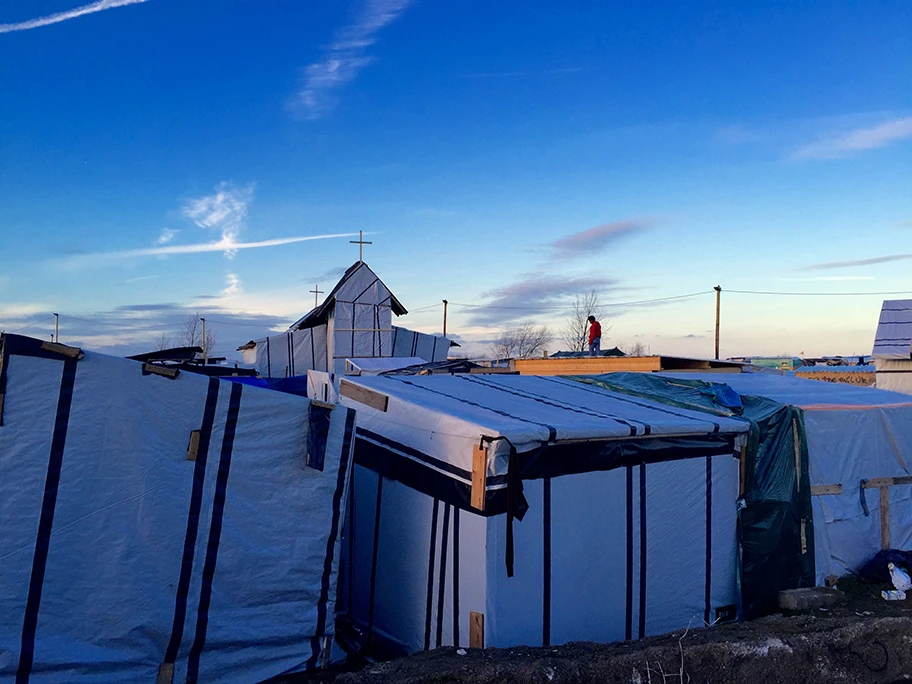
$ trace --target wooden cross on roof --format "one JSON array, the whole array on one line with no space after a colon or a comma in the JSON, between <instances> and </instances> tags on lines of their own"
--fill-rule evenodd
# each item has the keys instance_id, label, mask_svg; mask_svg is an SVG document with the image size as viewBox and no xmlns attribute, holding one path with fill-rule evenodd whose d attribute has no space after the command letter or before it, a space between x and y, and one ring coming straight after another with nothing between
<instances>
[{"instance_id":1,"label":"wooden cross on roof","mask_svg":"<svg viewBox=\"0 0 912 684\"><path fill-rule=\"evenodd\" d=\"M319 290L319 286L317 283L314 290L308 291L315 294L315 309L318 305L318 295L324 293L324 291Z\"/></svg>"},{"instance_id":2,"label":"wooden cross on roof","mask_svg":"<svg viewBox=\"0 0 912 684\"><path fill-rule=\"evenodd\" d=\"M372 241L363 241L363 231L359 231L359 241L350 241L351 244L359 244L359 262L363 262L363 246L366 244L372 244Z\"/></svg>"}]
</instances>

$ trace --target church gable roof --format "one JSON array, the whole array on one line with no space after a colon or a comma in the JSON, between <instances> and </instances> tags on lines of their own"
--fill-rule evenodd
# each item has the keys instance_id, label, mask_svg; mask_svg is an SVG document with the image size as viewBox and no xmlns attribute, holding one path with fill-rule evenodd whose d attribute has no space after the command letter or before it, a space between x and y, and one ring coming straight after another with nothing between
<instances>
[{"instance_id":1,"label":"church gable roof","mask_svg":"<svg viewBox=\"0 0 912 684\"><path fill-rule=\"evenodd\" d=\"M406 309L365 262L359 261L352 265L345 273L321 304L290 326L289 331L304 329L327 323L330 312L337 302L354 302L372 287L378 284L383 292L387 293L393 315L400 316L408 313Z\"/></svg>"}]
</instances>

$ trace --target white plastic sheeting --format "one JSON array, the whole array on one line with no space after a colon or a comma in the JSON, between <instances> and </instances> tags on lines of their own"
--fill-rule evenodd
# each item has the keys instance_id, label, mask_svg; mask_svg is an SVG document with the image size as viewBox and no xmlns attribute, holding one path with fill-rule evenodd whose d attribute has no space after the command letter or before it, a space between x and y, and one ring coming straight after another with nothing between
<instances>
[{"instance_id":1,"label":"white plastic sheeting","mask_svg":"<svg viewBox=\"0 0 912 684\"><path fill-rule=\"evenodd\" d=\"M350 382L389 396L387 411L381 412L349 399L342 402L359 410L359 428L394 439L435 459L469 473L472 468L472 449L482 435L508 437L519 453L533 450L544 442L595 439L617 439L638 436L737 434L747 431L744 421L711 416L701 412L681 409L671 410L662 405L556 377L458 374L422 376L400 375L348 378ZM489 447L488 475L502 475L506 473L509 444L499 440Z\"/></svg>"},{"instance_id":2,"label":"white plastic sheeting","mask_svg":"<svg viewBox=\"0 0 912 684\"><path fill-rule=\"evenodd\" d=\"M811 486L842 484L842 495L813 496L816 579L819 585L830 574L841 576L858 570L881 546L878 490L861 490L861 480L879 477L907 476L912 474L912 397L876 389L769 374L699 374L681 373L666 375L727 384L740 394L761 396L803 408L808 446ZM889 487L892 547L912 550L912 486ZM861 504L862 495L866 500L868 515Z\"/></svg>"},{"instance_id":3,"label":"white plastic sheeting","mask_svg":"<svg viewBox=\"0 0 912 684\"><path fill-rule=\"evenodd\" d=\"M878 389L906 394L912 394L912 360L905 360L874 358L876 377L875 384Z\"/></svg>"},{"instance_id":4,"label":"white plastic sheeting","mask_svg":"<svg viewBox=\"0 0 912 684\"><path fill-rule=\"evenodd\" d=\"M299 320L284 334L257 340L255 350L257 372L264 377L279 378L304 374L311 369L342 375L346 372L346 359L359 358L419 357L430 362L446 360L450 344L446 337L425 334L392 326L392 314L405 311L380 279L364 262L351 266L324 303ZM252 355L245 351L245 359Z\"/></svg>"},{"instance_id":5,"label":"white plastic sheeting","mask_svg":"<svg viewBox=\"0 0 912 684\"><path fill-rule=\"evenodd\" d=\"M484 614L484 646L557 644L575 640L618 640L663 632L731 615L737 602L736 504L740 463L732 452L747 423L678 409L562 379L527 376L390 376L349 378L345 381L388 397L384 412L343 396L343 402L360 411L348 552L351 562L342 579L349 613L361 627L401 643L409 652L446 645L468 646L470 612ZM470 484L473 450L483 436L508 439L521 454L548 444L571 450L606 443L653 443L686 439L692 447L688 458L601 466L593 461L591 470L523 481L529 508L521 522L514 522L514 577L506 576L507 516L489 509L487 518L450 492ZM488 492L506 487L508 442L502 439L488 445ZM728 453L714 452L709 440L723 436L731 441Z\"/></svg>"},{"instance_id":6,"label":"white plastic sheeting","mask_svg":"<svg viewBox=\"0 0 912 684\"><path fill-rule=\"evenodd\" d=\"M359 358L347 359L346 375L375 375L386 372L404 369L413 366L423 365L427 363L426 359L418 357L402 357L372 358Z\"/></svg>"},{"instance_id":7,"label":"white plastic sheeting","mask_svg":"<svg viewBox=\"0 0 912 684\"><path fill-rule=\"evenodd\" d=\"M874 359L901 359L908 360L912 359L912 300L887 300L883 303L873 350Z\"/></svg>"},{"instance_id":8,"label":"white plastic sheeting","mask_svg":"<svg viewBox=\"0 0 912 684\"><path fill-rule=\"evenodd\" d=\"M0 680L43 682L155 681L163 664L166 678L173 666L173 681L250 682L319 665L333 633L336 580L351 458L354 412L340 407L330 411L321 471L304 464L318 465L316 425L308 420L311 403L306 399L186 373L174 379L142 373L142 363L88 353L78 361L41 351L41 341L6 335L0 386L3 396L0 459ZM196 461L188 460L188 443L193 430L201 431Z\"/></svg>"},{"instance_id":9,"label":"white plastic sheeting","mask_svg":"<svg viewBox=\"0 0 912 684\"><path fill-rule=\"evenodd\" d=\"M327 325L320 325L312 328L291 331L256 341L256 369L261 377L280 378L302 375L311 370L329 371L327 344Z\"/></svg>"},{"instance_id":10,"label":"white plastic sheeting","mask_svg":"<svg viewBox=\"0 0 912 684\"><path fill-rule=\"evenodd\" d=\"M876 373L876 386L880 389L908 394L912 394L912 300L886 300L883 304L876 335L873 351Z\"/></svg>"}]
</instances>

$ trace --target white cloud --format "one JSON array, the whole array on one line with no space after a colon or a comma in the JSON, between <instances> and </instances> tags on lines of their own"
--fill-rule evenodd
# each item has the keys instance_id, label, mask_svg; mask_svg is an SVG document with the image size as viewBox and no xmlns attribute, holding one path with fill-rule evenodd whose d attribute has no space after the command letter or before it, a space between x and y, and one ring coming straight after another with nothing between
<instances>
[{"instance_id":1,"label":"white cloud","mask_svg":"<svg viewBox=\"0 0 912 684\"><path fill-rule=\"evenodd\" d=\"M799 148L790 157L795 160L806 159L831 159L845 157L857 152L885 147L893 143L906 139L912 138L912 117L906 117L884 122L874 126L863 128L859 128L823 138Z\"/></svg>"},{"instance_id":2,"label":"white cloud","mask_svg":"<svg viewBox=\"0 0 912 684\"><path fill-rule=\"evenodd\" d=\"M597 254L610 244L624 237L644 231L655 224L652 219L640 218L633 218L598 226L569 235L554 241L550 245L558 257L569 257L591 256Z\"/></svg>"},{"instance_id":3,"label":"white cloud","mask_svg":"<svg viewBox=\"0 0 912 684\"><path fill-rule=\"evenodd\" d=\"M358 236L358 233L341 233L339 234L329 234L280 238L245 243L233 242L224 239L216 242L181 245L174 245L107 252L100 252L74 255L65 259L64 263L71 266L83 265L100 261L135 257L156 256L180 254L194 254L212 252L234 252L245 249L252 249L285 245L317 240Z\"/></svg>"},{"instance_id":4,"label":"white cloud","mask_svg":"<svg viewBox=\"0 0 912 684\"><path fill-rule=\"evenodd\" d=\"M241 282L239 276L233 273L229 273L226 277L226 287L221 292L221 297L230 297L239 294L241 291Z\"/></svg>"},{"instance_id":5,"label":"white cloud","mask_svg":"<svg viewBox=\"0 0 912 684\"><path fill-rule=\"evenodd\" d=\"M179 231L165 228L157 239L155 244L163 245L171 242L174 237Z\"/></svg>"},{"instance_id":6,"label":"white cloud","mask_svg":"<svg viewBox=\"0 0 912 684\"><path fill-rule=\"evenodd\" d=\"M338 31L334 41L324 52L320 60L305 67L303 85L290 104L293 109L302 110L308 119L315 120L328 113L336 105L332 92L343 85L355 79L359 72L374 61L373 57L366 54L366 50L376 42L378 32L393 21L411 4L412 0L364 0L354 21Z\"/></svg>"},{"instance_id":7,"label":"white cloud","mask_svg":"<svg viewBox=\"0 0 912 684\"><path fill-rule=\"evenodd\" d=\"M87 5L42 17L15 23L0 24L0 33L7 33L43 27L109 9L142 3L148 0L99 0Z\"/></svg>"},{"instance_id":8,"label":"white cloud","mask_svg":"<svg viewBox=\"0 0 912 684\"><path fill-rule=\"evenodd\" d=\"M236 240L246 221L248 208L253 199L254 185L236 187L226 181L217 185L213 194L189 200L183 208L183 214L201 228L220 232L222 238L220 242L225 245L225 256L230 259L235 255L236 249L232 247Z\"/></svg>"},{"instance_id":9,"label":"white cloud","mask_svg":"<svg viewBox=\"0 0 912 684\"><path fill-rule=\"evenodd\" d=\"M856 281L864 281L875 280L874 276L819 276L821 277L798 278L780 278L777 280L784 282L833 282Z\"/></svg>"}]
</instances>

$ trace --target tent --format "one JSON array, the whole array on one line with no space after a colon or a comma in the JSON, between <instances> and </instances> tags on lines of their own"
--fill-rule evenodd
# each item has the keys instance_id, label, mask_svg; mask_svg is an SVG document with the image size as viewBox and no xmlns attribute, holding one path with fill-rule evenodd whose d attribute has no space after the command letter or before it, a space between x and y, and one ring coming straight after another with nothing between
<instances>
[{"instance_id":1,"label":"tent","mask_svg":"<svg viewBox=\"0 0 912 684\"><path fill-rule=\"evenodd\" d=\"M876 386L881 389L912 394L912 300L886 300L883 304L877 329L873 352L876 375Z\"/></svg>"},{"instance_id":2,"label":"tent","mask_svg":"<svg viewBox=\"0 0 912 684\"><path fill-rule=\"evenodd\" d=\"M342 402L359 410L353 491L340 598L353 621L372 636L385 637L410 652L444 645L505 647L521 644L558 644L576 640L623 640L737 617L737 501L739 489L739 453L748 429L746 421L679 409L559 378L501 375L387 375L344 378L339 385Z\"/></svg>"},{"instance_id":3,"label":"tent","mask_svg":"<svg viewBox=\"0 0 912 684\"><path fill-rule=\"evenodd\" d=\"M906 395L870 388L823 382L767 373L715 374L666 374L670 377L702 380L709 383L724 383L743 395L763 396L801 409L807 440L813 512L816 583L822 585L828 575L842 576L855 571L884 545L905 549L912 549L912 488L909 484L890 484L885 487L889 539L883 539L880 488L872 485L880 478L899 479L912 476L912 399Z\"/></svg>"},{"instance_id":4,"label":"tent","mask_svg":"<svg viewBox=\"0 0 912 684\"><path fill-rule=\"evenodd\" d=\"M319 667L326 659L334 632L335 594L356 412L260 388L13 335L0 336L0 564L0 681L95 682L105 681L212 682L259 681L279 674Z\"/></svg>"},{"instance_id":5,"label":"tent","mask_svg":"<svg viewBox=\"0 0 912 684\"><path fill-rule=\"evenodd\" d=\"M261 377L279 378L302 375L311 370L342 375L346 370L346 358L419 357L427 362L446 360L451 342L447 338L412 331L392 325L392 315L400 316L408 313L405 308L366 263L359 261L350 267L323 302L293 324L286 333L252 341L239 348L243 353L245 362L254 364Z\"/></svg>"}]
</instances>

